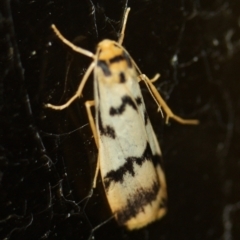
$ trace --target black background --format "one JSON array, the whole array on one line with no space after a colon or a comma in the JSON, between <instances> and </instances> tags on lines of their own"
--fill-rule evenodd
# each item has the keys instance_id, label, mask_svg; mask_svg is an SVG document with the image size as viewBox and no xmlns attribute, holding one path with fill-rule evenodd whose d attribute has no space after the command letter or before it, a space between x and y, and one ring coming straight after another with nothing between
<instances>
[{"instance_id":1,"label":"black background","mask_svg":"<svg viewBox=\"0 0 240 240\"><path fill-rule=\"evenodd\" d=\"M100 0L102 1L76 0L47 1L42 0L30 1L2 0L0 4L0 40L1 44L0 69L1 128L0 189L0 239L87 239L92 229L107 220L111 215L103 190L100 177L97 188L91 198L86 198L89 193L94 172L97 154L85 111L84 102L93 98L92 83L91 78L84 90L82 98L63 111L56 111L44 108L44 103L61 104L72 96L91 60L73 52L59 41L49 27L53 22L67 38L82 47L94 52L97 43L106 38L117 40L126 1ZM146 88L142 84L142 90L150 117L162 148L169 193L168 214L164 218L138 231L129 232L117 226L114 220L109 221L93 233L95 239L157 239L178 240L219 239L228 240L240 238L240 159L239 150L240 118L240 2L236 0L188 1L132 0L127 3L131 8L124 41L124 45L144 73L151 77L157 72L161 73L161 77L155 84L174 112L182 117L199 119L201 123L197 126L183 126L172 121L166 126Z\"/></svg>"}]
</instances>

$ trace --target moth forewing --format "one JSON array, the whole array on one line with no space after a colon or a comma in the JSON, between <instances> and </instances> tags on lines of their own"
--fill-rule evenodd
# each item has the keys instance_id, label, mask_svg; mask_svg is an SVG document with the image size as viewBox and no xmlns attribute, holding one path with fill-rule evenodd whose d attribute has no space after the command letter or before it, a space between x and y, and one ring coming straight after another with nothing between
<instances>
[{"instance_id":1,"label":"moth forewing","mask_svg":"<svg viewBox=\"0 0 240 240\"><path fill-rule=\"evenodd\" d=\"M159 145L148 116L139 85L139 79L144 81L157 104L162 106L167 115L167 120L170 116L177 121L182 120L182 123L194 124L194 122L182 119L173 114L149 79L141 72L122 45L127 17L130 9L128 8L125 13L121 34L118 43L111 40L103 40L98 44L96 54L90 52L74 45L62 36L54 25L53 29L59 38L72 49L78 52L94 59L84 76L75 95L66 103L60 106L56 106L49 104L45 106L58 110L61 110L69 106L76 98L80 97L84 86L93 69L94 75L94 101L86 101L86 107L90 124L99 152L97 167L93 183L95 188L98 169L100 169L101 175L109 205L116 220L120 225L125 226L130 230L141 228L154 221L162 217L166 212L167 190L161 157L161 151ZM95 116L96 126L90 110L91 106L95 106Z\"/></svg>"},{"instance_id":2,"label":"moth forewing","mask_svg":"<svg viewBox=\"0 0 240 240\"><path fill-rule=\"evenodd\" d=\"M96 125L99 149L99 158L101 175L109 205L119 224L126 226L129 230L140 228L161 217L165 214L166 210L165 204L167 197L165 177L160 162L161 155L160 148L148 117L138 81L138 75L130 57L123 47L111 40L104 40L98 44L94 72L94 93Z\"/></svg>"}]
</instances>

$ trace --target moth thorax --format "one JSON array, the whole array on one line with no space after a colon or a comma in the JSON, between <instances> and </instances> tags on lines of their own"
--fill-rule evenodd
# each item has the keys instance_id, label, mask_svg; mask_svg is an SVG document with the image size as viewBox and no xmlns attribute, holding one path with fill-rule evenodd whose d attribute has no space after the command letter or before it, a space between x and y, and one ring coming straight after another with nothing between
<instances>
[{"instance_id":1,"label":"moth thorax","mask_svg":"<svg viewBox=\"0 0 240 240\"><path fill-rule=\"evenodd\" d=\"M114 41L106 39L107 40L104 40L99 43L97 48L99 53L98 57L100 60L104 60L107 61L114 57L115 56L122 55L123 49Z\"/></svg>"}]
</instances>

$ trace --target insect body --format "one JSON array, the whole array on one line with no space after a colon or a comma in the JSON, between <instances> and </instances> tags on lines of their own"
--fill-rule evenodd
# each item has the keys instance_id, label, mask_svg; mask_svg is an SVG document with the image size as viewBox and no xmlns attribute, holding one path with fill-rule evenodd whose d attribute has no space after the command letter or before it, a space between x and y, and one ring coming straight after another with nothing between
<instances>
[{"instance_id":1,"label":"insect body","mask_svg":"<svg viewBox=\"0 0 240 240\"><path fill-rule=\"evenodd\" d=\"M99 152L100 166L103 183L110 206L117 220L120 225L125 225L130 229L139 228L164 215L166 211L166 206L165 204L167 196L165 178L160 162L161 153L154 133L146 111L138 82L137 73L127 52L112 41L104 40L97 46L100 50L95 71L95 94L96 122L99 139Z\"/></svg>"},{"instance_id":2,"label":"insect body","mask_svg":"<svg viewBox=\"0 0 240 240\"><path fill-rule=\"evenodd\" d=\"M147 113L139 85L140 80L144 81L158 106L162 106L167 115L167 122L170 117L184 124L197 124L197 120L185 120L180 118L173 114L161 97L151 81L144 75L140 71L126 50L122 47L123 35L126 23L127 16L130 9L126 10L123 27L119 41L103 40L98 44L96 55L90 52L74 45L62 36L55 26L52 26L55 32L60 39L74 50L78 52L93 58L93 62L89 67L84 76L75 95L65 105L56 106L47 103L47 107L59 110L63 109L70 105L76 98L80 97L83 87L91 72L94 71L94 101L87 101L86 106L91 128L93 132L94 138L99 151L98 162L93 184L95 188L98 171L100 169L102 180L110 207L119 225L126 226L129 230L138 229L162 217L166 212L167 188L161 158L161 151ZM96 126L90 108L95 104L95 112Z\"/></svg>"}]
</instances>

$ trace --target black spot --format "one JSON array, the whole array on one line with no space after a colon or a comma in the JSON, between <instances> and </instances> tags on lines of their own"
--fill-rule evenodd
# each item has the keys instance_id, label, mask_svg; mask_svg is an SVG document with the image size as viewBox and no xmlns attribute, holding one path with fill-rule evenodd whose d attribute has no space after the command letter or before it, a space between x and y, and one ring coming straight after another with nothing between
<instances>
[{"instance_id":1,"label":"black spot","mask_svg":"<svg viewBox=\"0 0 240 240\"><path fill-rule=\"evenodd\" d=\"M97 62L97 66L101 68L105 76L111 76L111 72L109 68L107 63L105 62L107 61L102 60L98 60Z\"/></svg>"},{"instance_id":2,"label":"black spot","mask_svg":"<svg viewBox=\"0 0 240 240\"><path fill-rule=\"evenodd\" d=\"M111 182L118 182L122 183L123 181L124 175L128 173L134 176L135 174L133 166L134 164L135 163L140 166L146 161L151 161L152 159L152 154L149 143L148 144L147 142L146 147L141 157L136 157L132 156L125 159L125 163L120 167L116 170L112 170L107 173L104 177L104 185L106 190L108 190L108 188Z\"/></svg>"},{"instance_id":3,"label":"black spot","mask_svg":"<svg viewBox=\"0 0 240 240\"><path fill-rule=\"evenodd\" d=\"M122 55L118 55L110 59L109 58L109 62L112 63L110 64L115 63L125 60L124 56Z\"/></svg>"},{"instance_id":4,"label":"black spot","mask_svg":"<svg viewBox=\"0 0 240 240\"><path fill-rule=\"evenodd\" d=\"M127 66L130 68L132 68L132 62L128 54L124 51L123 54L123 56L127 63Z\"/></svg>"},{"instance_id":5,"label":"black spot","mask_svg":"<svg viewBox=\"0 0 240 240\"><path fill-rule=\"evenodd\" d=\"M148 124L148 120L149 118L147 113L145 109L144 111L144 120L145 126Z\"/></svg>"},{"instance_id":6,"label":"black spot","mask_svg":"<svg viewBox=\"0 0 240 240\"><path fill-rule=\"evenodd\" d=\"M137 109L136 105L132 99L128 96L124 96L123 98L122 96L122 104L118 107L117 108L111 107L109 113L112 116L116 115L120 115L125 111L126 105L128 105L132 107L133 109L137 111Z\"/></svg>"},{"instance_id":7,"label":"black spot","mask_svg":"<svg viewBox=\"0 0 240 240\"><path fill-rule=\"evenodd\" d=\"M98 125L100 133L100 135L103 135L111 138L114 139L116 138L116 134L114 129L111 126L107 125L105 127L103 126L101 116L100 111L98 111Z\"/></svg>"},{"instance_id":8,"label":"black spot","mask_svg":"<svg viewBox=\"0 0 240 240\"><path fill-rule=\"evenodd\" d=\"M116 137L115 131L111 126L107 125L106 126L104 129L104 132L101 134L107 136L113 139L117 138Z\"/></svg>"},{"instance_id":9,"label":"black spot","mask_svg":"<svg viewBox=\"0 0 240 240\"><path fill-rule=\"evenodd\" d=\"M158 165L160 165L162 169L163 167L163 163L162 156L157 154L155 155L153 155L152 158L153 163L155 167Z\"/></svg>"},{"instance_id":10,"label":"black spot","mask_svg":"<svg viewBox=\"0 0 240 240\"><path fill-rule=\"evenodd\" d=\"M120 79L120 83L125 83L126 81L125 74L122 72L120 72L119 77Z\"/></svg>"},{"instance_id":11,"label":"black spot","mask_svg":"<svg viewBox=\"0 0 240 240\"><path fill-rule=\"evenodd\" d=\"M144 207L149 204L155 200L158 194L160 187L159 182L153 182L152 186L150 188L144 189L145 188L136 189L136 192L127 200L127 204L124 209L120 210L116 215L117 215L117 220L119 224L119 225L123 225L130 219L135 217L138 213L142 212Z\"/></svg>"},{"instance_id":12,"label":"black spot","mask_svg":"<svg viewBox=\"0 0 240 240\"><path fill-rule=\"evenodd\" d=\"M102 133L104 130L102 122L101 115L100 111L98 109L98 117L97 115L98 119L98 125L100 133Z\"/></svg>"},{"instance_id":13,"label":"black spot","mask_svg":"<svg viewBox=\"0 0 240 240\"><path fill-rule=\"evenodd\" d=\"M140 96L138 96L138 98L137 96L135 100L137 104L137 105L141 105L142 104L142 100Z\"/></svg>"}]
</instances>

